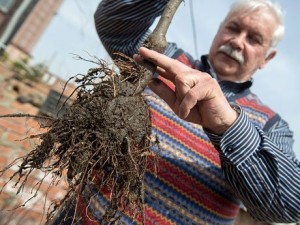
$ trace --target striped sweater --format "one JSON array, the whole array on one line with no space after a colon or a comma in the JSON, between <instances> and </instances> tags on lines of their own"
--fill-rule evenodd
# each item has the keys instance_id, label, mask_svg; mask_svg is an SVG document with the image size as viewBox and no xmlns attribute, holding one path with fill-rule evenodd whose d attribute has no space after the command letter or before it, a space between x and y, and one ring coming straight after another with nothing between
<instances>
[{"instance_id":1,"label":"striped sweater","mask_svg":"<svg viewBox=\"0 0 300 225\"><path fill-rule=\"evenodd\" d=\"M287 124L280 116L262 103L257 96L250 91L251 81L243 83L236 83L225 81L219 81L220 85L229 102L240 106L240 116L230 129L221 136L205 132L201 126L184 121L177 117L164 102L149 89L145 89L145 97L150 109L152 121L152 134L159 138L159 148L151 149L161 156L158 163L157 173L149 169L145 175L145 224L219 224L223 225L234 224L234 220L238 213L241 201L244 204L252 216L259 220L274 222L292 222L300 220L300 194L299 190L300 182L300 163L295 158L292 148L293 138ZM149 29L155 18L161 14L167 0L102 0L95 14L96 29L103 44L109 53L122 52L130 56L134 54L149 33ZM105 190L99 190L97 186L89 185L83 196L79 199L77 212L81 218L82 224L99 224L106 204L109 198ZM175 44L169 43L165 54L177 59L186 64L217 77L204 55L200 61L192 59L190 55L179 49ZM127 224L141 224L141 219L134 220L128 215L119 213L122 223Z\"/></svg>"}]
</instances>

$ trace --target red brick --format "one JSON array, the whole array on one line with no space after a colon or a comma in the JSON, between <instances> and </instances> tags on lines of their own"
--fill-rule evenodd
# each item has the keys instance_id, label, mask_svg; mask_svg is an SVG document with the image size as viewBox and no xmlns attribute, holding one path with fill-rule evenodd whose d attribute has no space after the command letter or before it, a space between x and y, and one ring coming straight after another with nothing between
<instances>
[{"instance_id":1,"label":"red brick","mask_svg":"<svg viewBox=\"0 0 300 225\"><path fill-rule=\"evenodd\" d=\"M32 149L37 145L35 144L39 142L34 139L31 139L31 135L30 132L26 132L26 134L18 134L11 132L10 131L7 135L7 141L12 144L23 148L27 151Z\"/></svg>"},{"instance_id":2,"label":"red brick","mask_svg":"<svg viewBox=\"0 0 300 225\"><path fill-rule=\"evenodd\" d=\"M20 155L22 154L19 152L23 152L25 151L21 151L20 148L16 147L17 146L12 146L11 148L11 152L8 156L7 154L6 156L9 161L9 163L11 163L17 159L21 157ZM24 156L24 152L23 154L22 156ZM16 169L15 167L14 169Z\"/></svg>"},{"instance_id":3,"label":"red brick","mask_svg":"<svg viewBox=\"0 0 300 225\"><path fill-rule=\"evenodd\" d=\"M7 141L8 141L13 144L16 144L21 145L20 143L26 136L23 134L16 133L12 132L8 132L7 135Z\"/></svg>"},{"instance_id":4,"label":"red brick","mask_svg":"<svg viewBox=\"0 0 300 225\"><path fill-rule=\"evenodd\" d=\"M3 176L1 176L1 179L5 179L4 180L9 178L16 172L10 168L8 168L3 174ZM1 168L2 169L3 169L10 164L6 164L5 167ZM11 163L10 161L9 163Z\"/></svg>"},{"instance_id":5,"label":"red brick","mask_svg":"<svg viewBox=\"0 0 300 225\"><path fill-rule=\"evenodd\" d=\"M13 149L6 147L0 146L1 157L6 158L6 162L2 161L1 163L0 161L0 170L2 169L14 160L13 156L15 155Z\"/></svg>"},{"instance_id":6,"label":"red brick","mask_svg":"<svg viewBox=\"0 0 300 225\"><path fill-rule=\"evenodd\" d=\"M55 200L53 201L58 201L62 200L65 195L67 192L66 190L60 187L54 187L50 189L48 194L48 198L52 201Z\"/></svg>"},{"instance_id":7,"label":"red brick","mask_svg":"<svg viewBox=\"0 0 300 225\"><path fill-rule=\"evenodd\" d=\"M0 118L0 125L1 129L5 129L5 130L9 129L9 127L11 124L10 120L8 119L10 118Z\"/></svg>"},{"instance_id":8,"label":"red brick","mask_svg":"<svg viewBox=\"0 0 300 225\"><path fill-rule=\"evenodd\" d=\"M34 145L29 141L31 140L26 139L25 133L24 135L17 134L12 132L9 132L7 135L7 140L10 144L16 146L14 147L25 148L23 149L27 152L32 149Z\"/></svg>"},{"instance_id":9,"label":"red brick","mask_svg":"<svg viewBox=\"0 0 300 225\"><path fill-rule=\"evenodd\" d=\"M0 127L4 128L13 132L20 134L25 134L27 130L27 128L25 128L24 118L0 118Z\"/></svg>"},{"instance_id":10,"label":"red brick","mask_svg":"<svg viewBox=\"0 0 300 225\"><path fill-rule=\"evenodd\" d=\"M28 126L29 127L32 129L36 130L40 130L41 129L40 124L36 119L32 118L28 118L26 122L26 123Z\"/></svg>"},{"instance_id":11,"label":"red brick","mask_svg":"<svg viewBox=\"0 0 300 225\"><path fill-rule=\"evenodd\" d=\"M2 155L6 156L11 155L11 154L13 150L10 148L5 146L1 146L0 144L0 149L1 155Z\"/></svg>"},{"instance_id":12,"label":"red brick","mask_svg":"<svg viewBox=\"0 0 300 225\"><path fill-rule=\"evenodd\" d=\"M0 105L0 115L13 114L16 112L13 108L10 108Z\"/></svg>"},{"instance_id":13,"label":"red brick","mask_svg":"<svg viewBox=\"0 0 300 225\"><path fill-rule=\"evenodd\" d=\"M8 160L7 157L1 156L0 157L0 165L2 168L2 165L7 165L8 164Z\"/></svg>"},{"instance_id":14,"label":"red brick","mask_svg":"<svg viewBox=\"0 0 300 225\"><path fill-rule=\"evenodd\" d=\"M20 207L12 211L6 211L5 216L6 218L9 217L13 218L13 221L20 221L18 224L26 225L31 224L45 224L43 223L39 223L41 220L43 216L43 208L42 208L37 212L32 210L28 207ZM11 207L12 206L8 207L11 208ZM17 206L16 204L15 206Z\"/></svg>"},{"instance_id":15,"label":"red brick","mask_svg":"<svg viewBox=\"0 0 300 225\"><path fill-rule=\"evenodd\" d=\"M24 113L28 114L35 115L38 113L39 109L36 107L28 103L25 104L16 101L12 103L12 109L13 107L15 112L16 111L19 113Z\"/></svg>"},{"instance_id":16,"label":"red brick","mask_svg":"<svg viewBox=\"0 0 300 225\"><path fill-rule=\"evenodd\" d=\"M21 142L22 147L25 149L30 151L35 148L35 145L29 140L25 140Z\"/></svg>"},{"instance_id":17,"label":"red brick","mask_svg":"<svg viewBox=\"0 0 300 225\"><path fill-rule=\"evenodd\" d=\"M29 137L31 135L36 138L33 138L33 140L38 140L38 135L45 133L47 130L46 128L42 128L37 120L36 120L32 118L28 119L25 123L27 128L28 128L28 132L27 133Z\"/></svg>"},{"instance_id":18,"label":"red brick","mask_svg":"<svg viewBox=\"0 0 300 225\"><path fill-rule=\"evenodd\" d=\"M5 203L7 201L11 198L11 194L4 191L2 192L1 193L0 198L1 200L0 203L2 207Z\"/></svg>"},{"instance_id":19,"label":"red brick","mask_svg":"<svg viewBox=\"0 0 300 225\"><path fill-rule=\"evenodd\" d=\"M0 126L0 135L2 136L7 130L7 128L5 127ZM1 120L1 119L0 118L0 120Z\"/></svg>"},{"instance_id":20,"label":"red brick","mask_svg":"<svg viewBox=\"0 0 300 225\"><path fill-rule=\"evenodd\" d=\"M24 138L30 135L43 133L47 130L39 127L41 126L32 118L6 118L4 119L0 118L0 139L1 143L11 143L11 147L7 147L0 144L1 159L0 157L0 168L6 164L10 163L19 156L23 156L29 152L24 149L26 148L31 148L34 143L39 141L39 139L16 141ZM35 115L38 111L38 109L30 104L22 104L16 101L17 93L10 88L14 85L18 86L24 95L33 94L39 94L43 97L47 96L50 89L53 88L44 84L40 84L34 87L29 87L22 83L14 79L8 81L7 85L3 86L3 80L0 76L0 87L4 87L0 91L0 115L6 114L25 113ZM32 225L39 224L42 217L44 198L39 196L38 198L33 200L31 204L12 212L15 215L11 218L22 221L22 225ZM53 199L57 200L65 191L66 183L62 181L59 185L49 189L49 195L46 199ZM0 203L3 203L2 199L6 201L11 195L14 201L14 202L20 204L27 200L28 194L24 193L24 197L14 195L17 190L18 189L11 190L8 196L0 196ZM0 179L0 188L13 174L17 167L14 167L6 171ZM36 174L34 174L28 178L28 182L26 185L26 191L30 191L32 186L39 180L41 176L35 177ZM41 192L44 192L48 190L49 181L45 180L45 184L41 185ZM16 179L7 186L11 187ZM8 85L10 89L6 89ZM47 200L48 205L50 201Z\"/></svg>"}]
</instances>

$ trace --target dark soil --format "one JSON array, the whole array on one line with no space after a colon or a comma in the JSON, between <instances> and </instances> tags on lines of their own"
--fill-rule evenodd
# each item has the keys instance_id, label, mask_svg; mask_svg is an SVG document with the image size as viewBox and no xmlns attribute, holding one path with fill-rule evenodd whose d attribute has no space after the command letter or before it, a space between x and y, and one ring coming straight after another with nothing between
<instances>
[{"instance_id":1,"label":"dark soil","mask_svg":"<svg viewBox=\"0 0 300 225\"><path fill-rule=\"evenodd\" d=\"M107 209L104 224L108 224L115 216L116 210L130 209L135 215L143 212L143 176L146 168L147 158L150 154L150 117L147 106L140 91L139 83L144 70L136 65L131 59L125 58L115 61L120 71L120 76L104 62L100 60L98 68L92 69L85 76L79 75L74 78L78 86L76 93L76 99L61 118L48 118L47 123L48 131L40 136L41 144L24 157L18 171L11 178L17 178L20 188L34 169L41 170L47 173L51 172L55 175L53 179L60 179L66 171L69 184L69 190L64 200L58 204L48 216L48 220L55 214L58 207L71 196L76 196L82 192L87 183L93 182L95 174L101 178L100 186L109 186L111 193L111 203Z\"/></svg>"}]
</instances>

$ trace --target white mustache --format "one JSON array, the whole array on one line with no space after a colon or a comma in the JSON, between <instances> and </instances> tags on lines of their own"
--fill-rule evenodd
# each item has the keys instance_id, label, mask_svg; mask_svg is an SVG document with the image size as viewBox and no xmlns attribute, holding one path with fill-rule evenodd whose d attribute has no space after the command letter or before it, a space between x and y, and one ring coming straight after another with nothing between
<instances>
[{"instance_id":1,"label":"white mustache","mask_svg":"<svg viewBox=\"0 0 300 225\"><path fill-rule=\"evenodd\" d=\"M233 48L229 45L222 45L218 50L218 51L226 54L232 58L239 62L240 65L243 65L244 63L244 58L241 52Z\"/></svg>"}]
</instances>

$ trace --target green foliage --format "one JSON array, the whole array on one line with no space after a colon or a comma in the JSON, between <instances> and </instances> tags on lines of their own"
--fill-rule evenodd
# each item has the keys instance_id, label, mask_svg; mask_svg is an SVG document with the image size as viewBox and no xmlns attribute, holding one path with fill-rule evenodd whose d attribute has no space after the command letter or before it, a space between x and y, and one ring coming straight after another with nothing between
<instances>
[{"instance_id":1,"label":"green foliage","mask_svg":"<svg viewBox=\"0 0 300 225\"><path fill-rule=\"evenodd\" d=\"M0 61L3 62L7 62L9 60L9 56L7 52L5 51L1 52L0 53Z\"/></svg>"},{"instance_id":2,"label":"green foliage","mask_svg":"<svg viewBox=\"0 0 300 225\"><path fill-rule=\"evenodd\" d=\"M42 79L43 75L47 68L44 64L39 64L32 66L28 64L28 60L24 59L21 60L13 62L11 68L16 74L15 74L17 79L19 79L25 82L38 82Z\"/></svg>"}]
</instances>

